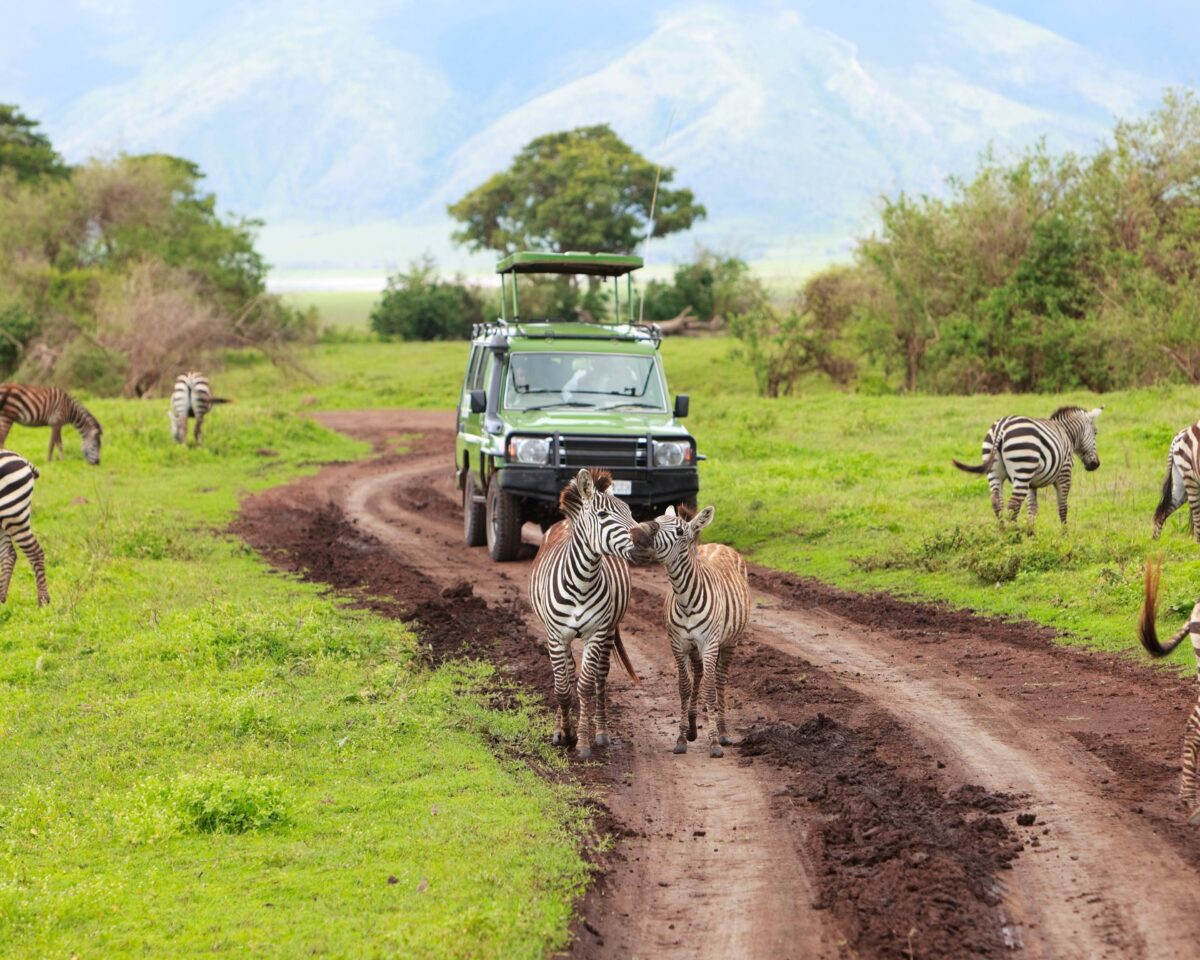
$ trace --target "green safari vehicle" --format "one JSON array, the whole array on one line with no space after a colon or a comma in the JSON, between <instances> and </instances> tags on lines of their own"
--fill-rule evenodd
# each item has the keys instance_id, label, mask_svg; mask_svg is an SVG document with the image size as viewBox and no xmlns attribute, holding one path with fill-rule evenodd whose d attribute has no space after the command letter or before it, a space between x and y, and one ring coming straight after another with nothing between
<instances>
[{"instance_id":1,"label":"green safari vehicle","mask_svg":"<svg viewBox=\"0 0 1200 960\"><path fill-rule=\"evenodd\" d=\"M496 265L501 279L501 318L475 326L457 414L456 469L464 510L464 537L468 546L487 546L493 561L511 561L520 553L522 524L535 521L545 529L560 518L558 499L562 487L582 467L600 467L613 474L613 492L628 503L637 520L651 519L671 504L694 503L699 489L696 442L680 422L688 413L688 396L679 394L671 405L659 349L662 339L656 327L634 323L631 273L643 265L640 257L603 254L517 252ZM530 273L596 276L612 279L615 322L598 323L520 317L517 276ZM625 280L625 304L621 298L621 278Z\"/></svg>"}]
</instances>

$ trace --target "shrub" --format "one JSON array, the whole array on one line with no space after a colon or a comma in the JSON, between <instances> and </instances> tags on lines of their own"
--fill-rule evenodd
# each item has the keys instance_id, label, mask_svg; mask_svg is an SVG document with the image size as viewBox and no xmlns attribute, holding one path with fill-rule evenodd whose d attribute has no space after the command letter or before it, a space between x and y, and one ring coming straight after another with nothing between
<instances>
[{"instance_id":1,"label":"shrub","mask_svg":"<svg viewBox=\"0 0 1200 960\"><path fill-rule=\"evenodd\" d=\"M267 829L288 822L288 813L281 786L273 779L248 777L229 771L209 770L200 774L179 778L173 792L178 813L186 828L201 833L242 833Z\"/></svg>"},{"instance_id":2,"label":"shrub","mask_svg":"<svg viewBox=\"0 0 1200 960\"><path fill-rule=\"evenodd\" d=\"M370 323L373 330L383 339L422 340L468 339L472 325L484 319L482 303L475 290L465 284L461 277L449 282L437 278L435 261L428 257L411 263L406 271L389 276L384 293L371 312Z\"/></svg>"},{"instance_id":3,"label":"shrub","mask_svg":"<svg viewBox=\"0 0 1200 960\"><path fill-rule=\"evenodd\" d=\"M760 283L751 275L748 264L739 258L701 248L692 262L678 265L671 282L651 281L644 290L643 320L661 322L675 318L689 308L698 320L708 321L715 317L727 318L732 314L744 313L752 309L765 298Z\"/></svg>"}]
</instances>

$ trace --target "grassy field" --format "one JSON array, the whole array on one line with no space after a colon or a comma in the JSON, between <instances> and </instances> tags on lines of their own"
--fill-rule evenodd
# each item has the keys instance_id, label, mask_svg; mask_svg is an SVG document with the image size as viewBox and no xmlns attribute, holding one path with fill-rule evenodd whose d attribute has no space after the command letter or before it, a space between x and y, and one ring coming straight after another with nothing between
<instances>
[{"instance_id":1,"label":"grassy field","mask_svg":"<svg viewBox=\"0 0 1200 960\"><path fill-rule=\"evenodd\" d=\"M1148 554L1165 555L1165 605L1182 614L1192 605L1200 575L1200 555L1187 536L1187 509L1174 516L1157 545L1150 540L1150 521L1159 493L1168 442L1175 432L1198 416L1194 390L1178 387L1096 395L937 397L860 396L813 382L802 396L772 400L756 397L749 369L729 357L731 341L716 338L667 341L663 348L672 389L692 394L691 426L709 460L702 467L702 500L718 506L712 536L733 544L761 563L860 590L886 590L909 597L934 598L1000 616L1032 618L1070 632L1082 642L1110 649L1134 649L1133 624L1140 600L1142 565ZM1068 529L1060 530L1052 497L1045 499L1036 534L1022 526L1001 531L992 519L986 481L952 469L950 458L975 461L985 429L998 416L1012 412L1043 416L1068 401L1106 408L1100 420L1101 469L1093 474L1077 469ZM228 372L231 389L279 390L281 402L298 406L450 406L454 401L466 355L462 344L349 344L324 347L309 361L320 382L298 384L261 365Z\"/></svg>"},{"instance_id":2,"label":"grassy field","mask_svg":"<svg viewBox=\"0 0 1200 960\"><path fill-rule=\"evenodd\" d=\"M380 297L380 292L354 291L310 291L282 294L282 299L291 306L301 309L314 307L320 312L322 325L339 330L367 331L371 309Z\"/></svg>"},{"instance_id":3,"label":"grassy field","mask_svg":"<svg viewBox=\"0 0 1200 960\"><path fill-rule=\"evenodd\" d=\"M572 903L587 874L579 856L580 806L571 789L552 785L530 770L528 757L550 766L543 710L494 711L487 706L491 677L484 666L423 667L413 635L400 624L349 608L314 587L273 573L239 541L222 533L241 494L285 481L317 461L363 455L365 448L242 392L237 404L213 414L202 451L170 445L163 402L96 402L92 407L106 427L103 466L88 468L71 433L69 460L44 464L47 431L14 430L7 443L40 463L34 526L48 554L52 606L37 609L31 571L22 558L0 626L0 957L352 956L539 957L564 941Z\"/></svg>"}]
</instances>

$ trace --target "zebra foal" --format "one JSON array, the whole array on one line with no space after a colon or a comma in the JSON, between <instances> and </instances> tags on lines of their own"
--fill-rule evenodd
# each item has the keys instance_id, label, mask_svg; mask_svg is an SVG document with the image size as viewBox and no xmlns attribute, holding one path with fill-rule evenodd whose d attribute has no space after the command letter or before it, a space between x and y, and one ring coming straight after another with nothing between
<instances>
[{"instance_id":1,"label":"zebra foal","mask_svg":"<svg viewBox=\"0 0 1200 960\"><path fill-rule=\"evenodd\" d=\"M30 527L31 504L34 482L40 473L26 460L12 451L0 449L0 603L6 602L11 579L16 560L16 547L20 548L30 562L35 574L39 607L48 604L50 600L46 581L44 553Z\"/></svg>"},{"instance_id":2,"label":"zebra foal","mask_svg":"<svg viewBox=\"0 0 1200 960\"><path fill-rule=\"evenodd\" d=\"M180 375L176 380L172 395L169 414L172 427L172 437L176 443L184 443L187 438L187 424L189 418L194 418L194 440L197 445L201 445L202 425L205 417L214 405L230 402L223 398L214 397L208 380L201 372L192 371Z\"/></svg>"},{"instance_id":3,"label":"zebra foal","mask_svg":"<svg viewBox=\"0 0 1200 960\"><path fill-rule=\"evenodd\" d=\"M64 424L69 424L77 429L82 438L82 451L89 464L99 465L102 429L95 417L80 403L64 390L54 387L42 387L17 384L0 384L0 447L2 447L14 423L30 427L50 426L51 430L48 459L52 460L56 447L62 456L63 449L61 431Z\"/></svg>"},{"instance_id":4,"label":"zebra foal","mask_svg":"<svg viewBox=\"0 0 1200 960\"><path fill-rule=\"evenodd\" d=\"M532 565L529 593L531 605L546 631L547 647L553 670L557 716L553 744L571 748L577 744L580 758L590 757L594 727L595 746L610 746L606 716L606 682L613 648L635 684L639 682L621 642L619 626L628 606L630 588L627 561L633 550L631 531L635 524L627 504L608 492L612 476L604 471L583 469L566 486L560 495L560 507L566 518L550 528ZM577 681L570 646L577 637L583 642ZM572 686L577 688L579 704L578 734L572 725Z\"/></svg>"},{"instance_id":5,"label":"zebra foal","mask_svg":"<svg viewBox=\"0 0 1200 960\"><path fill-rule=\"evenodd\" d=\"M1161 498L1154 515L1152 536L1157 540L1167 519L1187 500L1190 506L1192 533L1194 538L1200 542L1200 422L1183 429L1173 438L1169 448L1167 470L1163 483Z\"/></svg>"},{"instance_id":6,"label":"zebra foal","mask_svg":"<svg viewBox=\"0 0 1200 960\"><path fill-rule=\"evenodd\" d=\"M1076 406L1062 406L1046 419L1013 416L1000 418L991 425L982 444L982 463L974 467L953 459L954 467L967 472L988 475L993 510L998 519L1003 515L1003 481L1009 480L1012 486L1007 508L1010 521L1015 521L1027 497L1029 502L1028 516L1030 524L1035 523L1038 510L1037 490L1049 486L1055 487L1060 522L1066 524L1068 500L1072 477L1074 455L1078 454L1089 472L1101 466L1096 449L1097 421L1104 407L1088 411Z\"/></svg>"},{"instance_id":7,"label":"zebra foal","mask_svg":"<svg viewBox=\"0 0 1200 960\"><path fill-rule=\"evenodd\" d=\"M1144 648L1155 658L1168 656L1187 636L1200 660L1200 601L1195 604L1187 621L1165 645L1160 643L1156 629L1156 612L1161 573L1161 560L1155 564L1148 561L1145 569L1144 600L1138 624L1138 636ZM1200 753L1200 699L1199 697L1187 721L1183 743L1181 769L1180 800L1187 810L1189 825L1200 825L1200 803L1197 796L1197 760Z\"/></svg>"},{"instance_id":8,"label":"zebra foal","mask_svg":"<svg viewBox=\"0 0 1200 960\"><path fill-rule=\"evenodd\" d=\"M722 544L699 544L699 532L711 522L716 511L710 505L696 514L683 505L677 510L668 507L667 513L634 532L635 558L646 552L663 565L673 590L665 602L665 623L676 663L681 707L679 734L673 753L680 754L687 752L687 742L697 738L696 716L702 696L709 719L709 756L723 757L723 747L731 744L726 728L725 691L733 652L749 620L750 596L746 563L738 552Z\"/></svg>"}]
</instances>

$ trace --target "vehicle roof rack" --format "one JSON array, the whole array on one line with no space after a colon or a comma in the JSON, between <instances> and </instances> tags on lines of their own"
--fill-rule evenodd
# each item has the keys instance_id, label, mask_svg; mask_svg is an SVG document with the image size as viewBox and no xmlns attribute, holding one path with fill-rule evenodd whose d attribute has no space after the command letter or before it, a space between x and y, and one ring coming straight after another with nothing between
<instances>
[{"instance_id":1,"label":"vehicle roof rack","mask_svg":"<svg viewBox=\"0 0 1200 960\"><path fill-rule=\"evenodd\" d=\"M500 274L540 273L585 275L611 277L623 276L643 267L643 258L633 255L597 254L577 252L553 253L530 251L519 251L501 260L496 267L496 272Z\"/></svg>"},{"instance_id":2,"label":"vehicle roof rack","mask_svg":"<svg viewBox=\"0 0 1200 960\"><path fill-rule=\"evenodd\" d=\"M652 342L657 350L662 341L662 331L657 323L602 324L565 321L542 320L509 322L502 319L474 324L472 328L472 340L495 335L516 336L526 339L555 340L582 340Z\"/></svg>"}]
</instances>

